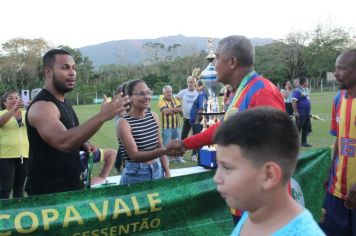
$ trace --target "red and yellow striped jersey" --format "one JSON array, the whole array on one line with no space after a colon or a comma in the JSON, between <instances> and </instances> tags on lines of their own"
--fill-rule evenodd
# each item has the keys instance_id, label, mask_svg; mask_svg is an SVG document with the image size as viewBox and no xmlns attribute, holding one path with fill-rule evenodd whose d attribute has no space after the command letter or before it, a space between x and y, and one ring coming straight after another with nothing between
<instances>
[{"instance_id":1,"label":"red and yellow striped jersey","mask_svg":"<svg viewBox=\"0 0 356 236\"><path fill-rule=\"evenodd\" d=\"M351 186L356 183L356 111L356 98L354 98L347 96L346 91L341 91L334 97L332 111L331 128L330 133L337 137L338 153L334 158L330 172L328 184L328 191L335 196L344 199L346 196Z\"/></svg>"}]
</instances>

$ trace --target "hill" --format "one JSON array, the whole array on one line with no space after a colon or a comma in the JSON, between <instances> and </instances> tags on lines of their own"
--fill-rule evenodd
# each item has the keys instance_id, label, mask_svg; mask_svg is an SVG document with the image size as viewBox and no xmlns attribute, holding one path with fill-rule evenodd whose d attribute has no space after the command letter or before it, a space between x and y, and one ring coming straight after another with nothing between
<instances>
[{"instance_id":1,"label":"hill","mask_svg":"<svg viewBox=\"0 0 356 236\"><path fill-rule=\"evenodd\" d=\"M84 56L88 56L93 62L95 67L98 68L102 65L109 64L139 64L146 63L156 57L179 56L185 56L201 52L202 51L207 51L207 45L208 37L188 37L181 35L163 37L155 39L137 39L123 40L104 42L99 44L86 46L87 47L78 48ZM275 42L275 40L268 38L253 38L251 39L255 46L261 46ZM215 46L220 39L214 39L213 45Z\"/></svg>"}]
</instances>

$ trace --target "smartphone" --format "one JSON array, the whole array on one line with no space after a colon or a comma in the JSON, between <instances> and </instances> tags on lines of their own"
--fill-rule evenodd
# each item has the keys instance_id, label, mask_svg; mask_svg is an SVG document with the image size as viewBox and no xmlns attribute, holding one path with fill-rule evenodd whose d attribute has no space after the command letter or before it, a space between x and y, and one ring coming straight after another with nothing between
<instances>
[{"instance_id":1,"label":"smartphone","mask_svg":"<svg viewBox=\"0 0 356 236\"><path fill-rule=\"evenodd\" d=\"M22 90L21 94L21 98L24 104L24 105L28 105L30 100L30 95L29 90Z\"/></svg>"}]
</instances>

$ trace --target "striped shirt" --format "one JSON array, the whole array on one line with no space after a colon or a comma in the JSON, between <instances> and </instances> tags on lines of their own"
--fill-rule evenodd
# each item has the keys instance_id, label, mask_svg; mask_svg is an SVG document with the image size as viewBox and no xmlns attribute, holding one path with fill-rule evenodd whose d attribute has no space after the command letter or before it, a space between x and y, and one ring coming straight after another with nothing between
<instances>
[{"instance_id":1,"label":"striped shirt","mask_svg":"<svg viewBox=\"0 0 356 236\"><path fill-rule=\"evenodd\" d=\"M328 183L328 191L335 196L344 199L350 189L351 185L356 184L356 172L355 174L356 166L356 98L353 98L347 95L345 90L338 92L333 101L332 113L331 128L330 133L335 136L337 136L338 146L338 152L333 161Z\"/></svg>"},{"instance_id":2,"label":"striped shirt","mask_svg":"<svg viewBox=\"0 0 356 236\"><path fill-rule=\"evenodd\" d=\"M163 98L163 99L160 100L158 104L160 110L162 114L162 129L178 128L179 126L179 114L177 113L166 115L161 111L166 108L171 108L180 107L181 105L181 104L178 99L174 98L171 99L171 101L169 101Z\"/></svg>"},{"instance_id":3,"label":"striped shirt","mask_svg":"<svg viewBox=\"0 0 356 236\"><path fill-rule=\"evenodd\" d=\"M145 118L140 118L132 117L126 114L122 117L127 120L127 121L131 127L131 133L136 143L138 151L148 151L157 149L159 145L158 138L158 125L152 114L149 110L145 110ZM120 148L119 149L121 157L125 160L131 160L126 150L122 144L120 140L119 141Z\"/></svg>"}]
</instances>

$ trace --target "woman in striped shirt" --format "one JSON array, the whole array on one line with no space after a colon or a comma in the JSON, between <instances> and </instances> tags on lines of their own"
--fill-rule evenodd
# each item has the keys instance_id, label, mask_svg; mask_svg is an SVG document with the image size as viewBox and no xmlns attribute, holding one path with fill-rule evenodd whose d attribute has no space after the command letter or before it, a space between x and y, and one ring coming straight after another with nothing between
<instances>
[{"instance_id":1,"label":"woman in striped shirt","mask_svg":"<svg viewBox=\"0 0 356 236\"><path fill-rule=\"evenodd\" d=\"M143 80L132 80L127 83L125 94L129 96L131 103L131 108L119 121L117 127L117 133L119 144L123 147L120 151L120 155L125 161L125 165L120 183L121 184L126 184L158 179L170 176L170 172L165 155L169 153L169 151L164 149L158 125L159 120L157 114L149 110L152 93L147 85Z\"/></svg>"}]
</instances>

